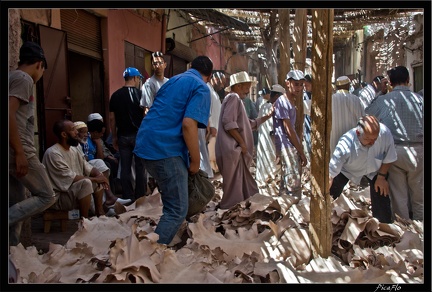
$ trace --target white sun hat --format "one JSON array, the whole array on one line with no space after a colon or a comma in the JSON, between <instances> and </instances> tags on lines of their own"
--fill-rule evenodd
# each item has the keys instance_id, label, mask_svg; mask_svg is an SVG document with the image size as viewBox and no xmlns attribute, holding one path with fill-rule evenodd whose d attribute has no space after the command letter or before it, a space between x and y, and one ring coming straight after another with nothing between
<instances>
[{"instance_id":1,"label":"white sun hat","mask_svg":"<svg viewBox=\"0 0 432 292\"><path fill-rule=\"evenodd\" d=\"M224 89L227 92L231 91L231 86L236 85L234 84L246 83L250 82L252 86L257 84L257 81L252 80L246 71L242 71L231 75L230 78L230 85Z\"/></svg>"}]
</instances>

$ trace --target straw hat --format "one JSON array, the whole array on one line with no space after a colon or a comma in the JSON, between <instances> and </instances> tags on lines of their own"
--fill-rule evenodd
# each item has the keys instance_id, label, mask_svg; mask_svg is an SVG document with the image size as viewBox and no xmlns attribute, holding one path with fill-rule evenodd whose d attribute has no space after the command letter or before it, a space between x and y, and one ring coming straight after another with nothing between
<instances>
[{"instance_id":1,"label":"straw hat","mask_svg":"<svg viewBox=\"0 0 432 292\"><path fill-rule=\"evenodd\" d=\"M253 81L250 77L247 72L243 71L234 74L230 76L230 85L224 89L227 92L231 91L231 86L242 83L251 83L251 85L256 85L257 83L257 81Z\"/></svg>"}]
</instances>

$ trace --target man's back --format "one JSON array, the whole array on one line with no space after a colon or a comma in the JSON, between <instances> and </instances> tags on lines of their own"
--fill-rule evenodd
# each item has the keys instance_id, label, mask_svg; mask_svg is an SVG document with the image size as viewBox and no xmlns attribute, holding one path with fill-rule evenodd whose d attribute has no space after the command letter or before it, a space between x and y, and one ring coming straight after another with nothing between
<instances>
[{"instance_id":1,"label":"man's back","mask_svg":"<svg viewBox=\"0 0 432 292\"><path fill-rule=\"evenodd\" d=\"M354 127L355 127L359 118L364 115L364 110L359 99L356 95L351 94L346 90L339 90L332 95L332 127L330 141L330 149L332 154L340 137L349 130Z\"/></svg>"},{"instance_id":2,"label":"man's back","mask_svg":"<svg viewBox=\"0 0 432 292\"><path fill-rule=\"evenodd\" d=\"M21 106L16 110L17 127L24 152L27 158L36 155L36 149L34 146L34 114L35 100L33 96L33 79L26 72L19 70L15 70L9 73L9 96L13 96L19 99ZM13 151L12 146L9 151Z\"/></svg>"},{"instance_id":3,"label":"man's back","mask_svg":"<svg viewBox=\"0 0 432 292\"><path fill-rule=\"evenodd\" d=\"M116 123L118 134L124 136L131 135L136 133L141 123L143 115L142 109L140 108L139 104L141 97L141 92L137 88L130 86L123 86L112 94L109 106L109 110L115 114Z\"/></svg>"},{"instance_id":4,"label":"man's back","mask_svg":"<svg viewBox=\"0 0 432 292\"><path fill-rule=\"evenodd\" d=\"M134 153L143 158L154 160L177 156L182 156L187 162L187 149L182 132L182 124L183 118L188 117L198 121L198 127L206 127L210 112L210 91L206 83L203 81L199 72L194 69L191 69L183 73L170 78L158 92L156 96L153 104L143 121L138 133L136 146Z\"/></svg>"},{"instance_id":5,"label":"man's back","mask_svg":"<svg viewBox=\"0 0 432 292\"><path fill-rule=\"evenodd\" d=\"M206 83L210 91L211 97L211 110L210 121L210 126L215 128L218 129L219 117L220 116L221 104L219 97L219 96L210 83Z\"/></svg>"},{"instance_id":6,"label":"man's back","mask_svg":"<svg viewBox=\"0 0 432 292\"><path fill-rule=\"evenodd\" d=\"M359 98L363 107L363 109L366 109L372 102L375 99L376 95L376 91L374 87L370 84L368 84L368 85L360 90L358 98Z\"/></svg>"},{"instance_id":7,"label":"man's back","mask_svg":"<svg viewBox=\"0 0 432 292\"><path fill-rule=\"evenodd\" d=\"M404 142L418 143L423 141L423 98L422 96L411 91L408 86L395 86L392 91L384 95L378 97L366 110L366 114L374 115L389 128L393 135L396 144Z\"/></svg>"}]
</instances>

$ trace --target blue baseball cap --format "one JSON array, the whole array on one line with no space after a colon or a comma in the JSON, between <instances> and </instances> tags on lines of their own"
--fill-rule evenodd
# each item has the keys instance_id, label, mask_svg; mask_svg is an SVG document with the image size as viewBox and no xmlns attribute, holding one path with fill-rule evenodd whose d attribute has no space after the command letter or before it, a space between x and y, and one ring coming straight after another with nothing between
<instances>
[{"instance_id":1,"label":"blue baseball cap","mask_svg":"<svg viewBox=\"0 0 432 292\"><path fill-rule=\"evenodd\" d=\"M140 76L138 77L143 78L142 74L139 71L139 70L133 67L128 67L128 69L127 67L123 73L123 76L124 78L129 77Z\"/></svg>"}]
</instances>

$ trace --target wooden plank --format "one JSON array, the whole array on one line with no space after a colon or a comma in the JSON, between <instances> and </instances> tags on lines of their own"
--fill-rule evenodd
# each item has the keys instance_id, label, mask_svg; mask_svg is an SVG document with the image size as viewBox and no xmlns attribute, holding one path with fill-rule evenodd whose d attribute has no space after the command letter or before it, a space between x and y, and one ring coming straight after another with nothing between
<instances>
[{"instance_id":1,"label":"wooden plank","mask_svg":"<svg viewBox=\"0 0 432 292\"><path fill-rule=\"evenodd\" d=\"M311 163L311 182L312 190L310 206L310 223L309 227L312 243L317 253L323 257L327 257L331 255L332 234L331 215L331 203L332 199L329 193L329 181L330 137L332 115L331 110L331 103L332 89L331 82L333 66L332 56L333 52L333 23L334 13L333 9L312 10L312 28L313 40L312 59L313 93L311 110L312 130L311 139L312 144Z\"/></svg>"}]
</instances>

